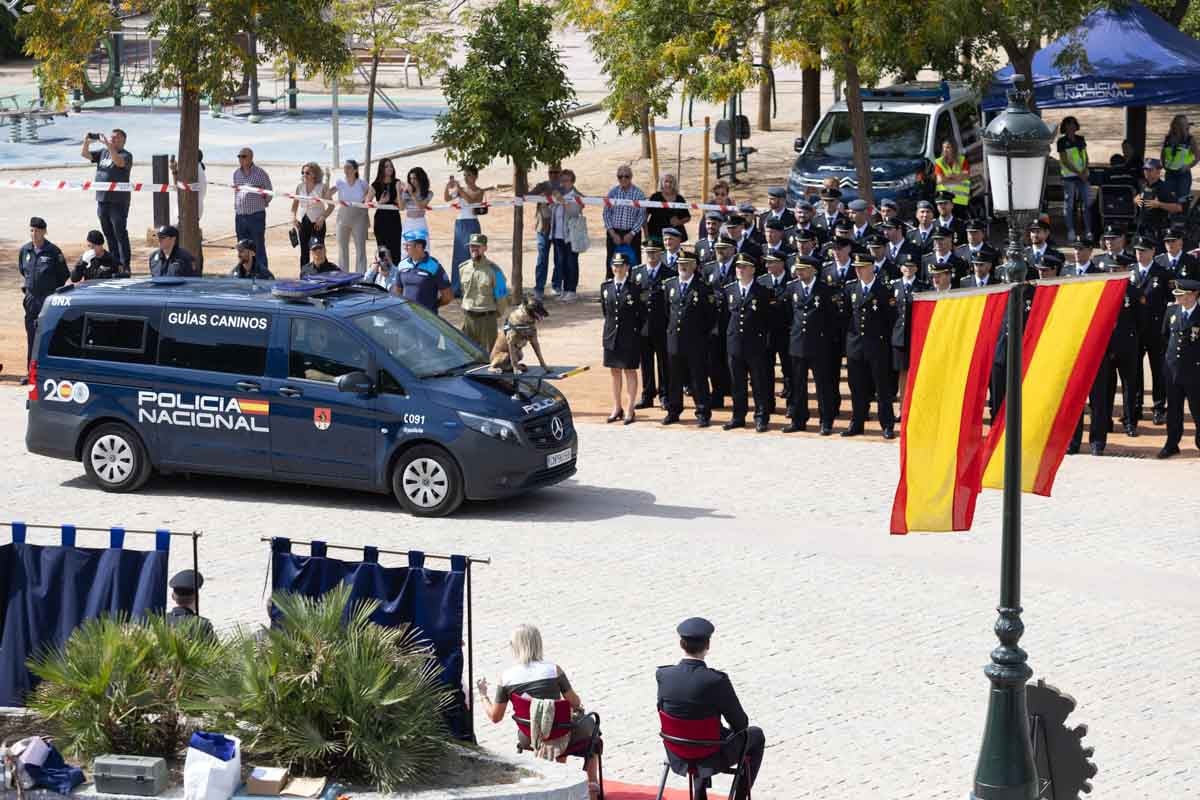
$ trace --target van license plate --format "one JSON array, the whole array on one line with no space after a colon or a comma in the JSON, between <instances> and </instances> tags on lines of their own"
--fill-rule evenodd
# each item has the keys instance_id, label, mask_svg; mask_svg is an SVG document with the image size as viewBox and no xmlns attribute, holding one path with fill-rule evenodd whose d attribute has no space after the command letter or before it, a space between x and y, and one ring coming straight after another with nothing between
<instances>
[{"instance_id":1,"label":"van license plate","mask_svg":"<svg viewBox=\"0 0 1200 800\"><path fill-rule=\"evenodd\" d=\"M554 468L570 462L572 458L572 451L569 447L568 449L560 452L551 454L547 456L547 468Z\"/></svg>"}]
</instances>

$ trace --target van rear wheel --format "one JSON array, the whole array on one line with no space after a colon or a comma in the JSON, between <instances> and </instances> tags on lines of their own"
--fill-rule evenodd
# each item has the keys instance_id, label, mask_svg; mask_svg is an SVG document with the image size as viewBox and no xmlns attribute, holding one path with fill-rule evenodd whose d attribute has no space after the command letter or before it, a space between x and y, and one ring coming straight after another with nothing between
<instances>
[{"instance_id":1,"label":"van rear wheel","mask_svg":"<svg viewBox=\"0 0 1200 800\"><path fill-rule=\"evenodd\" d=\"M410 513L416 516L430 517L445 516L455 511L461 504L464 498L463 480L457 463L445 450L429 445L419 445L405 452L396 463L392 473L392 490L399 502Z\"/></svg>"},{"instance_id":2,"label":"van rear wheel","mask_svg":"<svg viewBox=\"0 0 1200 800\"><path fill-rule=\"evenodd\" d=\"M82 458L87 476L104 491L120 493L134 491L141 487L150 477L151 467L145 448L137 434L126 425L119 423L108 423L98 427L89 434L83 447Z\"/></svg>"}]
</instances>

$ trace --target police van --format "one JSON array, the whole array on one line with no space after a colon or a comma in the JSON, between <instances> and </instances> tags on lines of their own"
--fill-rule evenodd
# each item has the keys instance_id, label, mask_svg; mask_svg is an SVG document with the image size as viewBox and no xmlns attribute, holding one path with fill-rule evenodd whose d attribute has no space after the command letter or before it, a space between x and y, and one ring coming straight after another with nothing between
<instances>
[{"instance_id":1,"label":"police van","mask_svg":"<svg viewBox=\"0 0 1200 800\"><path fill-rule=\"evenodd\" d=\"M981 133L983 128L976 94L967 87L945 83L914 82L877 89L863 89L862 96L870 154L874 200L889 198L897 200L903 218L912 218L917 200L934 198L933 160L940 156L942 141L953 140L970 165L972 198L980 199L985 192ZM858 180L853 158L854 144L846 102L831 105L807 139L795 139L794 149L799 153L789 176L788 193L790 203L817 195L827 178L837 179L844 203L858 196Z\"/></svg>"},{"instance_id":2,"label":"police van","mask_svg":"<svg viewBox=\"0 0 1200 800\"><path fill-rule=\"evenodd\" d=\"M128 492L140 488L153 473L209 473L393 493L404 508L420 517L451 514L465 500L498 498L558 483L575 473L578 449L571 411L563 394L548 381L563 372L539 376L491 373L480 350L458 330L420 306L359 282L360 276L331 273L339 277L286 282L168 278L127 279L65 286L47 300L40 316L30 373L26 443L29 452L82 462L89 478L105 491Z\"/></svg>"}]
</instances>

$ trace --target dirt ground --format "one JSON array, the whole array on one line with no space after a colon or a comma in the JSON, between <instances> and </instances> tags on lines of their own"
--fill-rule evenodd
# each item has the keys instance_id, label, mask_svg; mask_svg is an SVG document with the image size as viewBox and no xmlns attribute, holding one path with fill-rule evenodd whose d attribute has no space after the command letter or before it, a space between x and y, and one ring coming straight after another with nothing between
<instances>
[{"instance_id":1,"label":"dirt ground","mask_svg":"<svg viewBox=\"0 0 1200 800\"><path fill-rule=\"evenodd\" d=\"M76 192L46 193L28 191L10 193L11 202L0 208L0 308L11 309L0 324L0 381L16 380L23 372L24 340L16 252L25 240L28 215L37 214L48 218L50 239L61 246L70 263L84 250L85 231L96 226L91 196ZM609 373L601 367L599 285L603 279L603 228L600 208L586 209L593 247L581 257L580 302L570 305L548 300L550 316L542 328L543 348L551 363L590 365L594 368L562 384L578 416L595 421L608 415L611 406ZM755 131L752 142L759 150L733 192L734 200L749 200L765 207L766 187L785 183L794 156L792 142L800 135L798 82L779 82L780 112L771 132ZM631 163L636 181L649 195L653 190L650 159L641 159L638 139L633 135L588 148L565 164L577 172L579 189L586 195L604 195L614 182L617 165ZM228 181L233 165L215 163L209 166L210 187L203 221L205 272L210 275L226 272L234 264L232 202L215 183ZM676 137L664 135L659 140L660 171L677 172L683 194L689 199L699 198L703 164L700 137L682 137L682 159L676 160ZM1080 122L1093 162L1106 163L1111 154L1119 151L1124 119L1121 109L1073 110ZM298 275L298 253L289 246L290 203L281 199L272 203L268 211L268 249L271 267L277 278ZM513 208L496 208L480 220L490 240L489 256L508 270L513 260ZM144 271L150 251L151 203L141 196L134 201L130 221L136 271ZM1144 424L1140 439L1111 435L1108 453L1148 456L1160 448L1164 429ZM431 252L448 266L455 213L441 212L430 214ZM455 170L439 152L397 161L401 171L418 164L426 167L438 197L446 179ZM482 171L480 183L491 188L490 199L511 196L511 169L505 164L493 164ZM532 289L537 247L530 213L526 213L523 245L524 287ZM1192 113L1200 109L1180 107L1151 110L1149 124L1151 151L1164 134L1174 113ZM299 165L264 164L277 187L290 187ZM92 170L86 166L53 171L53 177L74 180L90 179ZM0 178L30 179L42 173L7 170ZM456 303L445 310L446 318L457 323L462 316ZM657 423L661 412L643 412L643 424ZM1046 121L1055 126L1065 113L1046 113ZM729 412L717 412L713 421L720 426ZM599 127L604 121L598 114L586 122ZM331 242L330 257L337 261L337 245ZM753 108L754 98L747 92L747 106ZM775 429L787 422L776 416ZM543 174L533 174L531 183L543 178ZM696 222L687 227L694 237Z\"/></svg>"}]
</instances>

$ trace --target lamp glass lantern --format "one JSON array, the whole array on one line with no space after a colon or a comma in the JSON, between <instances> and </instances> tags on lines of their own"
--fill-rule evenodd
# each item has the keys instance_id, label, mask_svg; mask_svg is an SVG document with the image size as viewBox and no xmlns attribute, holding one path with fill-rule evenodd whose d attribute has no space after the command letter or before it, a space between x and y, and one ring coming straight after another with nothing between
<instances>
[{"instance_id":1,"label":"lamp glass lantern","mask_svg":"<svg viewBox=\"0 0 1200 800\"><path fill-rule=\"evenodd\" d=\"M982 136L994 211L1007 214L1038 211L1041 206L1045 175L1046 158L1054 133L1028 106L1029 91L1009 90L1007 108L988 125ZM1015 76L1014 84L1021 80L1023 76Z\"/></svg>"}]
</instances>

